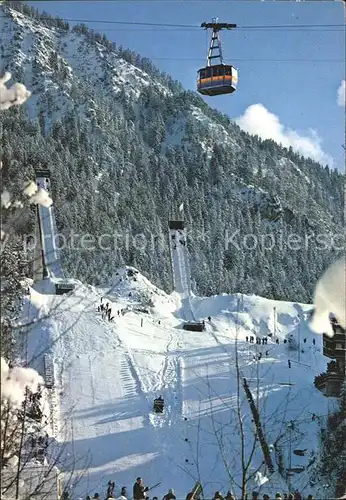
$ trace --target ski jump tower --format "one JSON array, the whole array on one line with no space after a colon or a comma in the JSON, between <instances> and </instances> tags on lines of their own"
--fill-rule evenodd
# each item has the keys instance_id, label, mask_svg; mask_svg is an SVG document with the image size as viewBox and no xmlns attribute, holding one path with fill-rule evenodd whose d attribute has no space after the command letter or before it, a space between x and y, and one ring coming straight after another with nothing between
<instances>
[{"instance_id":1,"label":"ski jump tower","mask_svg":"<svg viewBox=\"0 0 346 500\"><path fill-rule=\"evenodd\" d=\"M36 208L37 212L35 231L36 240L33 270L34 281L40 281L41 279L50 278L55 285L56 294L61 294L69 292L74 289L73 283L65 279L60 260L60 253L57 239L58 235L56 225L53 206L47 207L38 204ZM42 188L51 193L51 189L50 174L49 170L36 170L36 181L38 188Z\"/></svg>"},{"instance_id":2,"label":"ski jump tower","mask_svg":"<svg viewBox=\"0 0 346 500\"><path fill-rule=\"evenodd\" d=\"M187 237L184 220L179 220L171 218L169 222L169 243L171 256L171 260L174 288L176 292L180 295L182 303L182 315L185 322L183 326L184 330L203 331L205 327L203 322L198 322L195 317L194 314L191 301L191 280L187 242Z\"/></svg>"}]
</instances>

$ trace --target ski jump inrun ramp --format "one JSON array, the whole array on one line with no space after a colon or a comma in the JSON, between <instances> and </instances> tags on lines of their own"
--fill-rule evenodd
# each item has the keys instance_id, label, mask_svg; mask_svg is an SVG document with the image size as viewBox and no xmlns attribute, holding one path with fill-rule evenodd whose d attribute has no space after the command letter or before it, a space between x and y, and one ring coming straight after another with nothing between
<instances>
[{"instance_id":1,"label":"ski jump inrun ramp","mask_svg":"<svg viewBox=\"0 0 346 500\"><path fill-rule=\"evenodd\" d=\"M38 255L35 259L36 266L40 267L36 269L36 273L43 273L43 277L59 278L63 278L64 274L62 268L60 258L60 254L58 246L56 225L53 206L47 207L40 205L37 206L38 218L38 233L41 249L41 255ZM49 171L36 171L36 181L39 188L43 188L49 192L51 191L50 182L50 176Z\"/></svg>"},{"instance_id":2,"label":"ski jump inrun ramp","mask_svg":"<svg viewBox=\"0 0 346 500\"><path fill-rule=\"evenodd\" d=\"M188 322L190 321L195 322L196 320L193 310L191 300L191 280L188 251L187 246L187 236L183 221L171 221L169 225L169 236L172 268L174 287L176 292L180 295L182 303L182 315L184 320Z\"/></svg>"}]
</instances>

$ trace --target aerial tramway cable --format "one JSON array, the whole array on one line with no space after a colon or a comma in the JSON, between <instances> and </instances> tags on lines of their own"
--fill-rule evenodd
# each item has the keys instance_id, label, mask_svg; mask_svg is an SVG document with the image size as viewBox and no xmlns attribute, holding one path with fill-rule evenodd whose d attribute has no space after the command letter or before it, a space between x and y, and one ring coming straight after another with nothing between
<instances>
[{"instance_id":1,"label":"aerial tramway cable","mask_svg":"<svg viewBox=\"0 0 346 500\"><path fill-rule=\"evenodd\" d=\"M90 23L95 23L117 25L140 26L168 28L191 29L200 29L201 25L176 24L147 22L125 21L103 20L88 19L66 18L58 16L56 18L67 22ZM294 31L301 30L305 31L310 29L321 28L331 32L335 27L339 30L345 30L345 24L297 24L295 25L238 25L237 30L279 30L290 30ZM54 18L48 16L40 16L37 20L42 20L46 19L49 20ZM0 18L5 18L6 16L1 15Z\"/></svg>"}]
</instances>

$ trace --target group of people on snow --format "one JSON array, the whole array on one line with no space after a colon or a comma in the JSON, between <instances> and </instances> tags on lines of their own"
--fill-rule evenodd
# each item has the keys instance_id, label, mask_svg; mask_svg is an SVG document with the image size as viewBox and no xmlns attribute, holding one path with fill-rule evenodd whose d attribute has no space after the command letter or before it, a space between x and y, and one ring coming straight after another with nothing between
<instances>
[{"instance_id":1,"label":"group of people on snow","mask_svg":"<svg viewBox=\"0 0 346 500\"><path fill-rule=\"evenodd\" d=\"M137 477L136 481L133 486L133 490L132 495L133 500L150 500L146 494L150 489L148 486L144 486L143 481L141 477ZM115 482L109 481L105 498L102 500L114 500L112 499L121 500L130 500L131 496L128 495L126 485L121 488L120 496L115 497ZM174 489L170 489L166 495L164 496L162 500L176 500L173 490ZM99 493L95 493L93 497L87 496L85 500L101 500ZM158 497L153 497L152 500L159 500ZM78 500L83 500L82 498Z\"/></svg>"},{"instance_id":2,"label":"group of people on snow","mask_svg":"<svg viewBox=\"0 0 346 500\"><path fill-rule=\"evenodd\" d=\"M245 338L246 342L249 342L250 344L254 344L256 338L256 344L259 345L263 345L268 344L268 337L272 338L273 334L272 333L268 333L267 337L256 337L253 335L247 335ZM284 344L292 344L292 339L290 338L288 339L284 339ZM280 340L276 337L275 342L276 344L280 344ZM304 338L303 343L306 344L308 338ZM316 341L314 338L312 341L313 345L316 345ZM304 352L303 349L302 352Z\"/></svg>"},{"instance_id":3,"label":"group of people on snow","mask_svg":"<svg viewBox=\"0 0 346 500\"><path fill-rule=\"evenodd\" d=\"M282 494L278 492L274 497L267 494L260 495L257 491L253 491L251 497L246 494L246 499L251 500L314 500L314 497L310 494L305 497L303 497L299 491L296 490L292 493L286 493ZM154 487L149 488L148 486L144 486L143 481L141 477L137 477L136 481L133 486L132 497L133 500L150 500L147 494L148 491ZM109 480L105 500L130 500L131 496L128 495L127 488L122 486L120 496L114 497L115 483ZM229 490L225 496L224 496L217 490L211 500L238 500ZM161 500L177 500L173 489L171 487ZM187 494L185 500L200 500L200 494L193 490ZM87 496L85 500L101 500L100 495L96 492L93 497ZM159 500L158 496L154 496L151 500ZM161 483L157 483L156 487Z\"/></svg>"},{"instance_id":4,"label":"group of people on snow","mask_svg":"<svg viewBox=\"0 0 346 500\"><path fill-rule=\"evenodd\" d=\"M114 316L112 316L112 309L108 302L104 304L103 302L103 298L101 296L101 300L100 305L99 304L96 311L101 312L102 318L103 319L107 319L112 322L114 320ZM124 316L126 312L127 312L131 309L125 308L127 309L122 308L124 309L117 310L117 315L120 316ZM132 296L132 293L130 291L129 296Z\"/></svg>"},{"instance_id":5,"label":"group of people on snow","mask_svg":"<svg viewBox=\"0 0 346 500\"><path fill-rule=\"evenodd\" d=\"M103 302L101 296L101 302L99 306L98 307L98 312L101 312L102 316L102 319L106 319L106 317L109 321L113 321L114 320L114 316L112 316L112 310L108 302L105 305Z\"/></svg>"},{"instance_id":6,"label":"group of people on snow","mask_svg":"<svg viewBox=\"0 0 346 500\"><path fill-rule=\"evenodd\" d=\"M282 494L278 492L275 497L271 497L267 494L265 494L261 497L257 491L253 491L252 494L251 500L259 500L262 498L265 500L314 500L314 498L311 494L303 498L303 497L297 489L295 492L290 494L286 493ZM235 496L229 491L227 493L225 497L224 497L217 491L214 496L212 500L237 500ZM246 493L246 499L249 498Z\"/></svg>"},{"instance_id":7,"label":"group of people on snow","mask_svg":"<svg viewBox=\"0 0 346 500\"><path fill-rule=\"evenodd\" d=\"M305 497L303 497L299 491L295 489L294 493L287 493L281 494L280 492L276 493L275 497L272 497L273 499L278 500L314 500L314 497L310 494ZM252 496L251 500L260 500L260 496L258 492L254 491L252 494ZM262 498L264 499L262 500L271 500L271 497L267 494L263 494Z\"/></svg>"},{"instance_id":8,"label":"group of people on snow","mask_svg":"<svg viewBox=\"0 0 346 500\"><path fill-rule=\"evenodd\" d=\"M256 338L256 344L261 344L263 345L268 343L268 341L267 337L262 337L262 340L260 337L254 337L252 334L249 338L249 336L246 336L246 342L254 343L255 338Z\"/></svg>"}]
</instances>

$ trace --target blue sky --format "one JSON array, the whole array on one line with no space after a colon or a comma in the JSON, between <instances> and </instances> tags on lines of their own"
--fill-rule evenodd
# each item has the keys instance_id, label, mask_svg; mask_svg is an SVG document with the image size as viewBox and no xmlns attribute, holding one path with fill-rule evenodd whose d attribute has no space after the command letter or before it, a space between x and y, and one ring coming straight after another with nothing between
<instances>
[{"instance_id":1,"label":"blue sky","mask_svg":"<svg viewBox=\"0 0 346 500\"><path fill-rule=\"evenodd\" d=\"M239 84L237 92L231 95L204 99L211 105L233 118L242 117L238 123L247 130L288 142L302 151L312 151L312 155L324 161L331 157L336 168L344 169L344 152L341 146L344 142L345 126L345 109L337 104L337 92L345 73L344 30L333 31L327 28L316 30L252 30L240 29L222 33L223 50L226 63L235 64L239 72ZM88 2L59 1L27 2L39 9L69 19L111 20L121 21L198 25L217 16L221 21L235 23L239 26L314 24L342 24L344 19L344 8L342 2L318 2L202 1L98 1ZM181 82L186 88L195 89L196 70L205 65L207 46L206 32L202 29L149 28L138 26L113 25L91 22L90 27L106 35L110 39L149 58L162 70Z\"/></svg>"}]
</instances>

